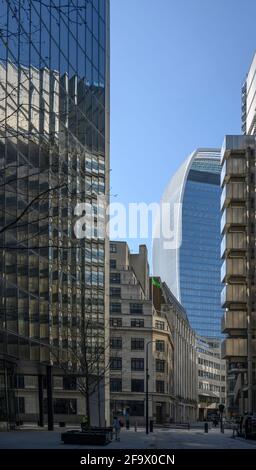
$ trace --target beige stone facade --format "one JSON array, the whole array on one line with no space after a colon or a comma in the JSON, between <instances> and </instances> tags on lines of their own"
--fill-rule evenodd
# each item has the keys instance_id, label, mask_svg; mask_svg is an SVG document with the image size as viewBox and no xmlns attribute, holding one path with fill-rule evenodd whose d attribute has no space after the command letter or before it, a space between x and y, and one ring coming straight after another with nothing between
<instances>
[{"instance_id":1,"label":"beige stone facade","mask_svg":"<svg viewBox=\"0 0 256 470\"><path fill-rule=\"evenodd\" d=\"M158 299L158 305L161 305L161 311L166 315L172 330L174 345L174 376L173 378L174 386L173 390L175 399L172 416L173 421L178 422L192 422L197 420L197 406L198 395L197 391L198 381L196 343L196 335L189 323L185 310L177 300L165 283L161 283L161 293L160 302ZM156 288L153 293L156 295Z\"/></svg>"},{"instance_id":2,"label":"beige stone facade","mask_svg":"<svg viewBox=\"0 0 256 470\"><path fill-rule=\"evenodd\" d=\"M174 404L173 387L174 387L173 376L174 344L169 321L164 313L157 313L150 299L150 290L149 273L146 247L142 245L138 254L131 254L127 244L123 242L111 242L110 247L110 352L111 359L110 378L111 414L122 416L124 421L129 417L130 424L145 424L146 376L146 365L148 356L149 381L148 385L149 397L149 418L159 423L170 421Z\"/></svg>"}]
</instances>

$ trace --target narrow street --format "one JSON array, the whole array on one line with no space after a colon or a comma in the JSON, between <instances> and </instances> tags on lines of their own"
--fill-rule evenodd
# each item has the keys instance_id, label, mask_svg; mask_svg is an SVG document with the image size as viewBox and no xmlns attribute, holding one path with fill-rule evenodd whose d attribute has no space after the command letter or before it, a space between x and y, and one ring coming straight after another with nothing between
<instances>
[{"instance_id":1,"label":"narrow street","mask_svg":"<svg viewBox=\"0 0 256 470\"><path fill-rule=\"evenodd\" d=\"M226 429L224 434L220 433L219 429L212 429L207 434L201 429L184 430L178 429L171 429L167 430L159 429L155 430L152 434L146 435L144 429L140 429L136 432L133 430L123 430L121 433L121 441L113 441L108 445L104 447L96 446L95 449L99 448L110 449L149 449L152 451L154 449L220 449L256 449L256 440L245 440L242 438L232 438L232 431ZM64 445L61 441L60 437L61 433L59 429L52 432L35 430L25 430L0 433L0 449L85 449L94 447Z\"/></svg>"}]
</instances>

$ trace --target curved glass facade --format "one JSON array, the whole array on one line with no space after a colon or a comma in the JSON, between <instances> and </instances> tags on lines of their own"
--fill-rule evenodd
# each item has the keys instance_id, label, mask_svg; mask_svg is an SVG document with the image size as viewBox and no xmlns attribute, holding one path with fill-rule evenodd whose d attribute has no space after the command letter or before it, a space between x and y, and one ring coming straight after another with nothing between
<instances>
[{"instance_id":1,"label":"curved glass facade","mask_svg":"<svg viewBox=\"0 0 256 470\"><path fill-rule=\"evenodd\" d=\"M171 202L170 211L174 211L173 207L176 203L181 205L180 216L176 217L173 229L176 234L176 239L181 241L172 250L164 249L163 238L155 239L153 243L153 267L155 275L160 275L169 286L174 294L186 309L191 326L200 336L215 337L220 336L220 325L221 317L220 294L221 290L220 273L221 262L220 257L220 168L220 152L216 149L199 149L191 154L173 177L162 198L162 202Z\"/></svg>"}]
</instances>

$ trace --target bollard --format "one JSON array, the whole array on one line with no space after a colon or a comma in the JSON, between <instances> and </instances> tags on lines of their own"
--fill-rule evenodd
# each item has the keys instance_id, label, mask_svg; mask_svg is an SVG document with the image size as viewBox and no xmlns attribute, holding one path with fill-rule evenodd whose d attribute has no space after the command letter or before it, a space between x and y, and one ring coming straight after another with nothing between
<instances>
[{"instance_id":1,"label":"bollard","mask_svg":"<svg viewBox=\"0 0 256 470\"><path fill-rule=\"evenodd\" d=\"M153 432L153 420L150 420L150 432Z\"/></svg>"},{"instance_id":2,"label":"bollard","mask_svg":"<svg viewBox=\"0 0 256 470\"><path fill-rule=\"evenodd\" d=\"M137 421L135 421L135 432L137 432Z\"/></svg>"},{"instance_id":3,"label":"bollard","mask_svg":"<svg viewBox=\"0 0 256 470\"><path fill-rule=\"evenodd\" d=\"M204 424L204 432L207 433L208 433L208 424L206 421Z\"/></svg>"}]
</instances>

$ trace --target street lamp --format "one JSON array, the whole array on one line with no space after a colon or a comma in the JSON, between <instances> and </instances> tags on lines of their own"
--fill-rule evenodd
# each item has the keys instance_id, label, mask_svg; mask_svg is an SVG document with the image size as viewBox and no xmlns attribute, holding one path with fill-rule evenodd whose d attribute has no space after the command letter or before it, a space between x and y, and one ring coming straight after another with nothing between
<instances>
[{"instance_id":1,"label":"street lamp","mask_svg":"<svg viewBox=\"0 0 256 470\"><path fill-rule=\"evenodd\" d=\"M219 405L220 421L220 430L223 434L224 431L223 422L223 413L225 408L226 407L222 404Z\"/></svg>"},{"instance_id":2,"label":"street lamp","mask_svg":"<svg viewBox=\"0 0 256 470\"><path fill-rule=\"evenodd\" d=\"M148 385L149 381L148 364L148 345L156 342L155 340L151 340L146 343L146 434L150 433L149 432L149 424L148 419L149 409L149 400Z\"/></svg>"}]
</instances>

